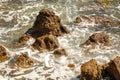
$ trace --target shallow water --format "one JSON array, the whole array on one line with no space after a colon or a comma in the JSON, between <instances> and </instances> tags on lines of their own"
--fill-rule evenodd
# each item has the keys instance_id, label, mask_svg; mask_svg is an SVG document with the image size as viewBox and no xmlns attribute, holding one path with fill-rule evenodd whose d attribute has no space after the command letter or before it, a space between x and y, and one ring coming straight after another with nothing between
<instances>
[{"instance_id":1,"label":"shallow water","mask_svg":"<svg viewBox=\"0 0 120 80\"><path fill-rule=\"evenodd\" d=\"M74 23L76 17L80 15L98 14L103 15L107 15L119 21L120 21L120 1L118 0L114 0L114 4L112 1L110 2L107 10L100 10L96 11L88 8L92 6L96 8L104 8L98 4L97 4L91 0L64 0L66 1L60 0L12 0L14 1L6 0L1 0L0 3L0 44L4 45L10 52L10 56L13 58L16 54L20 54L20 52L28 52L29 56L35 60L36 62L35 66L31 68L17 70L19 69L12 69L6 64L11 60L5 61L7 62L0 63L0 79L3 80L53 80L51 79L58 80L71 80L73 79L80 74L80 66L85 62L93 58L97 60L99 64L104 64L108 62L112 59L116 57L118 55L120 55L120 29L119 27L120 25L115 27L116 28L97 28L95 23L84 22L80 23ZM35 18L38 14L41 9L44 9L42 8L47 8L53 10L60 17L62 22L67 28L71 30L71 33L63 36L59 37L58 38L60 44L60 48L64 48L67 51L68 55L67 57L64 56L57 58L52 54L50 54L54 51L41 53L32 49L30 45L25 46L21 48L14 48L13 45L14 42L27 31L27 29L31 28L35 20ZM81 47L80 44L81 44L86 40L87 40L89 36L96 32L103 32L109 35L112 42L113 43L111 47L104 47L104 49L99 48L98 46L94 49L93 49L89 47ZM68 68L67 65L71 63L75 65L75 68L73 69ZM88 48L90 50L89 51L86 55L85 52Z\"/></svg>"}]
</instances>

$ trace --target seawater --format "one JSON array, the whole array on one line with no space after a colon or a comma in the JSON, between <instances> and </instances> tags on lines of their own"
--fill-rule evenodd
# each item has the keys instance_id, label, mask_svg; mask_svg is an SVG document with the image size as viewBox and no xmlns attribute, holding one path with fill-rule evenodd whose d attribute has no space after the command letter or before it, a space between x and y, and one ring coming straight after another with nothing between
<instances>
[{"instance_id":1,"label":"seawater","mask_svg":"<svg viewBox=\"0 0 120 80\"><path fill-rule=\"evenodd\" d=\"M7 65L10 60L0 63L0 79L3 80L55 80L80 80L76 78L80 73L80 66L85 62L93 58L97 60L99 64L104 64L115 58L115 57L120 55L120 29L118 25L114 28L109 28L97 29L95 23L84 22L80 23L74 23L76 17L80 15L98 14L103 15L107 15L119 21L120 21L120 1L118 0L114 0L114 4L113 2L109 3L109 8L105 11L96 11L88 9L91 7L100 8L102 7L98 4L94 3L93 0L4 0L0 0L0 44L6 47L7 49L10 53L11 58L14 58L14 56L19 54L22 52L27 52L31 58L35 60L36 62L35 66L31 68L23 69L12 69ZM57 58L53 55L53 51L49 52L45 52L41 53L37 51L33 50L30 44L21 48L15 48L13 47L13 43L20 37L30 28L31 28L39 12L42 8L47 8L54 11L61 19L61 22L69 29L70 29L71 33L58 37L59 42L60 44L60 48L64 48L67 51L68 55L67 57L64 56ZM100 49L98 45L95 49L88 47L82 47L79 45L86 41L89 37L91 35L96 32L103 32L109 35L112 42L113 43L111 47L104 47L104 49ZM75 65L75 68L73 69L68 68L67 65L71 63ZM86 54L83 52L87 49L90 51Z\"/></svg>"}]
</instances>

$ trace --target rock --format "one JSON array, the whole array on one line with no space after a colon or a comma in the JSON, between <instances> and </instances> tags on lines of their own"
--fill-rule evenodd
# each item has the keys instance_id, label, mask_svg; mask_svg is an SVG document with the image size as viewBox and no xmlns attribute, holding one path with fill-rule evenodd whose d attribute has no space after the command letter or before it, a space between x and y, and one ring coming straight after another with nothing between
<instances>
[{"instance_id":1,"label":"rock","mask_svg":"<svg viewBox=\"0 0 120 80\"><path fill-rule=\"evenodd\" d=\"M76 23L80 23L82 21L80 17L77 17L76 19Z\"/></svg>"},{"instance_id":2,"label":"rock","mask_svg":"<svg viewBox=\"0 0 120 80\"><path fill-rule=\"evenodd\" d=\"M102 15L81 15L80 17L76 18L76 20L79 20L79 18L82 20L81 22L85 21L83 22L90 22L88 23L94 22L94 23L99 25L101 28L101 26L106 27L120 27L120 21L119 21L108 16Z\"/></svg>"},{"instance_id":3,"label":"rock","mask_svg":"<svg viewBox=\"0 0 120 80\"><path fill-rule=\"evenodd\" d=\"M2 62L6 61L9 57L8 53L4 47L0 45L0 62Z\"/></svg>"},{"instance_id":4,"label":"rock","mask_svg":"<svg viewBox=\"0 0 120 80\"><path fill-rule=\"evenodd\" d=\"M23 45L27 44L27 42L31 39L29 38L33 38L29 35L25 35L19 38L19 39L15 44L16 47L19 47Z\"/></svg>"},{"instance_id":5,"label":"rock","mask_svg":"<svg viewBox=\"0 0 120 80\"><path fill-rule=\"evenodd\" d=\"M89 45L96 46L98 44L103 44L105 46L110 46L111 44L111 40L110 42L109 36L103 33L95 33L91 35L88 40L84 43L82 44L85 45Z\"/></svg>"},{"instance_id":6,"label":"rock","mask_svg":"<svg viewBox=\"0 0 120 80\"><path fill-rule=\"evenodd\" d=\"M32 45L34 49L36 49L40 51L49 50L50 50L50 51L55 49L58 48L59 44L57 38L55 36L51 35L43 35L45 36L38 37L34 44Z\"/></svg>"},{"instance_id":7,"label":"rock","mask_svg":"<svg viewBox=\"0 0 120 80\"><path fill-rule=\"evenodd\" d=\"M32 37L29 35L25 35L21 37L20 37L18 42L22 44L24 44L29 41L29 39Z\"/></svg>"},{"instance_id":8,"label":"rock","mask_svg":"<svg viewBox=\"0 0 120 80\"><path fill-rule=\"evenodd\" d=\"M69 31L66 27L62 26L61 21L60 23L60 19L57 15L56 16L54 12L47 9L42 9L39 13L39 15L37 17L35 23L34 21L33 29L38 32L39 32L39 36L45 35L48 34L53 34L55 36L59 36L65 33L69 33Z\"/></svg>"},{"instance_id":9,"label":"rock","mask_svg":"<svg viewBox=\"0 0 120 80\"><path fill-rule=\"evenodd\" d=\"M70 69L74 69L75 67L75 65L73 64L69 64L67 65Z\"/></svg>"},{"instance_id":10,"label":"rock","mask_svg":"<svg viewBox=\"0 0 120 80\"><path fill-rule=\"evenodd\" d=\"M67 51L66 53L65 49L57 49L59 50L55 50L53 54L60 56L64 55L67 56Z\"/></svg>"},{"instance_id":11,"label":"rock","mask_svg":"<svg viewBox=\"0 0 120 80\"><path fill-rule=\"evenodd\" d=\"M109 75L110 75L115 78L113 79L115 80L120 80L120 56L117 56L115 59L110 61L105 68L105 69Z\"/></svg>"},{"instance_id":12,"label":"rock","mask_svg":"<svg viewBox=\"0 0 120 80\"><path fill-rule=\"evenodd\" d=\"M81 66L81 80L101 80L102 78L102 74L101 76L102 72L102 67L99 65L97 63L95 59L91 59L91 60L85 63Z\"/></svg>"},{"instance_id":13,"label":"rock","mask_svg":"<svg viewBox=\"0 0 120 80\"><path fill-rule=\"evenodd\" d=\"M21 55L18 55L14 58L16 59L15 63L18 67L25 68L32 67L34 64L33 60L29 58L28 54L25 54L21 53Z\"/></svg>"}]
</instances>

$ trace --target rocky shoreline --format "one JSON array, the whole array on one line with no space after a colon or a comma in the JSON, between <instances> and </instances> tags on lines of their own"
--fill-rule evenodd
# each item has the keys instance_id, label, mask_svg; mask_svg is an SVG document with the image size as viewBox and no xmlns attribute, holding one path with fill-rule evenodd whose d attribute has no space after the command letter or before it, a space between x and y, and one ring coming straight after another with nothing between
<instances>
[{"instance_id":1,"label":"rocky shoreline","mask_svg":"<svg viewBox=\"0 0 120 80\"><path fill-rule=\"evenodd\" d=\"M69 30L64 26L62 24L59 17L52 11L47 9L42 9L37 16L33 26L25 32L24 36L21 36L17 42L15 44L16 47L21 47L26 44L32 38L35 40L31 45L32 48L39 51L39 52L50 51L54 51L53 54L58 57L61 56L68 56L69 52L68 54L65 49L61 48L60 49L59 43L57 37L59 36L63 36L64 34L68 34L72 31ZM98 64L96 60L95 59L91 59L90 61L83 63L80 69L81 70L80 77L78 77L82 80L100 80L104 78L104 77L109 78L106 80L120 80L120 58L118 55L116 58L112 60L108 63L103 65ZM82 44L79 45L82 46L91 46L95 49L96 45L103 46L111 46L112 44L112 42L107 34L103 33L94 33ZM27 53L22 53L19 55L14 56L14 59L16 60L10 60L9 64L13 66L14 69L15 65L17 67L24 68L28 68L34 66L35 62L33 59L31 59ZM91 16L81 16L76 18L76 23L79 23L83 21L87 20L90 22L95 21L96 25L98 23L105 26L115 26L119 24L106 17L107 16L93 16L89 15ZM2 46L0 46L0 62L3 62L9 59L10 59L9 52ZM70 68L74 68L76 66L73 64L68 64L69 69ZM108 75L109 77L105 76ZM106 19L103 19L104 18ZM103 24L104 23L106 24Z\"/></svg>"}]
</instances>

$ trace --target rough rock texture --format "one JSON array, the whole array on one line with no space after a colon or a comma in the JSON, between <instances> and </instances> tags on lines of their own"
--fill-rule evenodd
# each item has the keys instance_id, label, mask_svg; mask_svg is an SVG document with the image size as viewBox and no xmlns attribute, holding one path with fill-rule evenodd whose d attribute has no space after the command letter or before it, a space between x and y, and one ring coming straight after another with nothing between
<instances>
[{"instance_id":1,"label":"rough rock texture","mask_svg":"<svg viewBox=\"0 0 120 80\"><path fill-rule=\"evenodd\" d=\"M82 44L85 45L90 45L94 46L98 44L103 44L105 46L110 46L111 44L111 40L110 42L109 36L103 33L95 33L91 35L88 40L84 43Z\"/></svg>"},{"instance_id":2,"label":"rough rock texture","mask_svg":"<svg viewBox=\"0 0 120 80\"><path fill-rule=\"evenodd\" d=\"M69 31L66 27L62 26L61 21L60 23L60 19L57 15L56 16L54 12L47 9L42 9L39 13L39 15L37 17L35 23L34 21L33 29L39 32L39 35L42 35L51 34L51 33L55 36L59 36L63 34L64 33L68 33Z\"/></svg>"},{"instance_id":3,"label":"rough rock texture","mask_svg":"<svg viewBox=\"0 0 120 80\"><path fill-rule=\"evenodd\" d=\"M102 67L99 65L97 63L95 59L91 59L91 60L85 63L81 66L81 80L101 80L102 78L102 74L101 76L102 72Z\"/></svg>"},{"instance_id":4,"label":"rough rock texture","mask_svg":"<svg viewBox=\"0 0 120 80\"><path fill-rule=\"evenodd\" d=\"M45 36L38 37L34 44L32 45L34 49L36 49L40 51L49 50L55 50L53 49L58 48L59 44L57 38L55 36L51 35L43 35Z\"/></svg>"},{"instance_id":5,"label":"rough rock texture","mask_svg":"<svg viewBox=\"0 0 120 80\"><path fill-rule=\"evenodd\" d=\"M114 80L120 80L120 56L117 56L115 59L110 61L107 66L105 70L106 70L108 74L110 74L113 78L114 76Z\"/></svg>"},{"instance_id":6,"label":"rough rock texture","mask_svg":"<svg viewBox=\"0 0 120 80\"><path fill-rule=\"evenodd\" d=\"M110 16L98 15L82 15L76 18L76 22L85 22L83 21L87 22L86 21L90 23L93 22L96 24L99 24L100 28L101 26L106 27L120 27L120 21L114 19L109 17Z\"/></svg>"},{"instance_id":7,"label":"rough rock texture","mask_svg":"<svg viewBox=\"0 0 120 80\"><path fill-rule=\"evenodd\" d=\"M31 37L30 35L25 35L21 37L20 37L18 41L16 42L15 46L20 47L22 45L26 44L29 40Z\"/></svg>"},{"instance_id":8,"label":"rough rock texture","mask_svg":"<svg viewBox=\"0 0 120 80\"><path fill-rule=\"evenodd\" d=\"M7 52L5 48L4 47L0 45L0 62L6 61L8 58L9 57Z\"/></svg>"},{"instance_id":9,"label":"rough rock texture","mask_svg":"<svg viewBox=\"0 0 120 80\"><path fill-rule=\"evenodd\" d=\"M32 67L34 63L32 59L31 60L27 54L23 54L22 52L22 54L17 56L16 59L15 63L18 67L25 68Z\"/></svg>"},{"instance_id":10,"label":"rough rock texture","mask_svg":"<svg viewBox=\"0 0 120 80\"><path fill-rule=\"evenodd\" d=\"M63 55L67 56L67 51L66 53L65 49L57 49L59 50L55 50L53 54L61 56Z\"/></svg>"}]
</instances>

